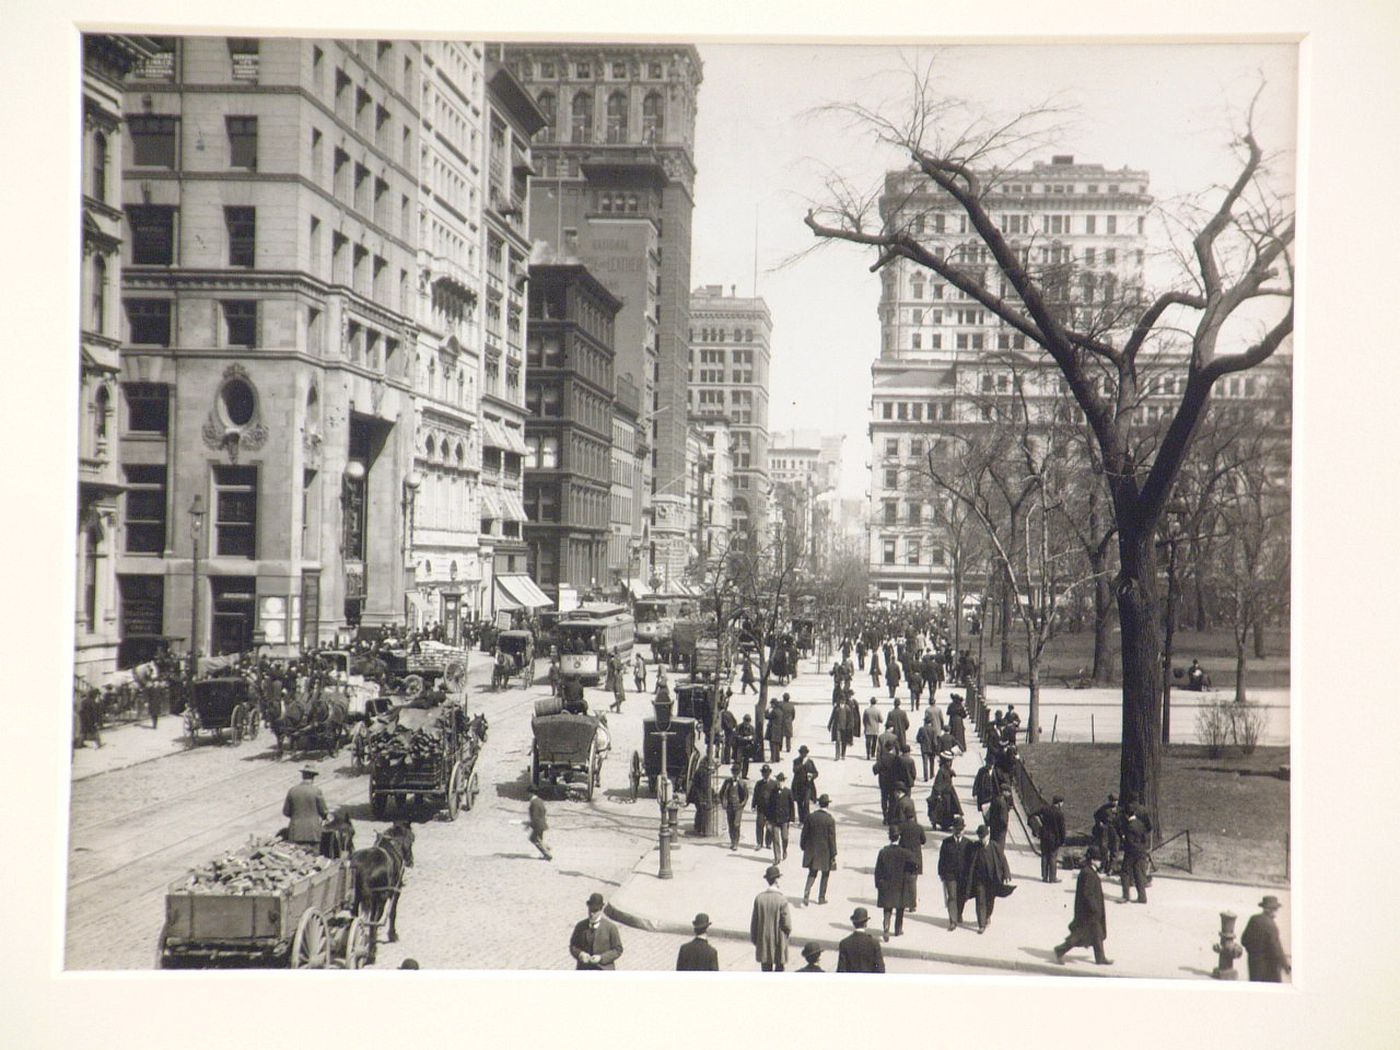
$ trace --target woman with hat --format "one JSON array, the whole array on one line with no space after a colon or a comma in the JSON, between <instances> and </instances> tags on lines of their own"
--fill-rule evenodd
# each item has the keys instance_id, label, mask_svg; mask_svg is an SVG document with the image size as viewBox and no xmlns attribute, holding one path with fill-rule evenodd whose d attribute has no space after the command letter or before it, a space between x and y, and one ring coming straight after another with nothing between
<instances>
[{"instance_id":1,"label":"woman with hat","mask_svg":"<svg viewBox=\"0 0 1400 1050\"><path fill-rule=\"evenodd\" d=\"M823 951L822 947L815 942L809 942L802 948L802 956L807 963L796 972L824 972L822 968L818 963Z\"/></svg>"}]
</instances>

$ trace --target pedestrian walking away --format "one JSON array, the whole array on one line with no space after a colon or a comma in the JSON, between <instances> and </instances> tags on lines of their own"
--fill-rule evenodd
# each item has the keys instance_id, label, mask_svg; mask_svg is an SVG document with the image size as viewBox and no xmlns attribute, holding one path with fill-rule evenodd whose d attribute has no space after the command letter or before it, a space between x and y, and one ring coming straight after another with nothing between
<instances>
[{"instance_id":1,"label":"pedestrian walking away","mask_svg":"<svg viewBox=\"0 0 1400 1050\"><path fill-rule=\"evenodd\" d=\"M1069 935L1064 942L1054 948L1056 962L1063 963L1065 955L1074 947L1089 947L1093 948L1095 964L1108 966L1113 962L1105 955L1104 944L1106 937L1106 915L1104 897L1101 882L1094 865L1101 859L1099 852L1092 846L1086 850L1082 860L1076 887L1073 918L1069 926Z\"/></svg>"},{"instance_id":2,"label":"pedestrian walking away","mask_svg":"<svg viewBox=\"0 0 1400 1050\"><path fill-rule=\"evenodd\" d=\"M288 841L320 849L323 822L328 817L329 811L322 793L312 782L318 774L316 770L309 767L301 769L302 781L290 788L285 799L283 813L290 821L285 833Z\"/></svg>"},{"instance_id":3,"label":"pedestrian walking away","mask_svg":"<svg viewBox=\"0 0 1400 1050\"><path fill-rule=\"evenodd\" d=\"M830 873L836 867L837 851L836 823L829 811L830 797L823 793L817 800L818 808L803 825L800 837L800 846L803 852L803 866L808 872L803 894L803 906L809 905L811 891L819 875L818 905L827 904L827 891Z\"/></svg>"},{"instance_id":4,"label":"pedestrian walking away","mask_svg":"<svg viewBox=\"0 0 1400 1050\"><path fill-rule=\"evenodd\" d=\"M588 917L578 922L574 928L569 947L570 953L576 961L576 970L616 970L615 963L624 951L617 926L603 914L605 902L601 894L594 892L587 900Z\"/></svg>"},{"instance_id":5,"label":"pedestrian walking away","mask_svg":"<svg viewBox=\"0 0 1400 1050\"><path fill-rule=\"evenodd\" d=\"M910 851L899 844L900 829L892 825L888 830L889 843L880 850L875 862L874 875L878 905L883 911L883 941L889 941L891 934L891 917L894 921L893 936L903 936L904 911L916 905L913 875L917 860Z\"/></svg>"},{"instance_id":6,"label":"pedestrian walking away","mask_svg":"<svg viewBox=\"0 0 1400 1050\"><path fill-rule=\"evenodd\" d=\"M544 835L548 828L546 805L537 788L532 785L529 789L528 817L524 823L529 830L529 841L539 852L544 860L552 862L552 853L544 843Z\"/></svg>"},{"instance_id":7,"label":"pedestrian walking away","mask_svg":"<svg viewBox=\"0 0 1400 1050\"><path fill-rule=\"evenodd\" d=\"M880 942L866 930L870 915L865 907L857 907L853 912L850 920L854 928L852 933L839 942L837 972L858 973L885 973L885 968Z\"/></svg>"},{"instance_id":8,"label":"pedestrian walking away","mask_svg":"<svg viewBox=\"0 0 1400 1050\"><path fill-rule=\"evenodd\" d=\"M1267 895L1259 902L1261 912L1251 917L1243 930L1240 943L1246 952L1249 978L1250 982L1282 983L1284 973L1291 974L1291 961L1284 951L1275 918L1282 905L1275 895Z\"/></svg>"},{"instance_id":9,"label":"pedestrian walking away","mask_svg":"<svg viewBox=\"0 0 1400 1050\"><path fill-rule=\"evenodd\" d=\"M750 934L758 962L764 972L782 972L785 968L791 931L791 915L787 900L777 887L782 870L775 864L768 867L763 874L768 887L756 896L753 903Z\"/></svg>"},{"instance_id":10,"label":"pedestrian walking away","mask_svg":"<svg viewBox=\"0 0 1400 1050\"><path fill-rule=\"evenodd\" d=\"M867 759L875 759L877 755L877 742L885 722L884 713L879 710L876 697L871 695L868 708L863 712L862 721L866 745Z\"/></svg>"},{"instance_id":11,"label":"pedestrian walking away","mask_svg":"<svg viewBox=\"0 0 1400 1050\"><path fill-rule=\"evenodd\" d=\"M709 944L706 934L711 924L708 914L698 913L692 921L694 938L680 947L675 968L678 971L718 971L718 954L715 948Z\"/></svg>"},{"instance_id":12,"label":"pedestrian walking away","mask_svg":"<svg viewBox=\"0 0 1400 1050\"><path fill-rule=\"evenodd\" d=\"M821 946L815 942L809 942L802 948L802 955L807 964L799 968L798 972L824 972L819 963L823 950Z\"/></svg>"}]
</instances>

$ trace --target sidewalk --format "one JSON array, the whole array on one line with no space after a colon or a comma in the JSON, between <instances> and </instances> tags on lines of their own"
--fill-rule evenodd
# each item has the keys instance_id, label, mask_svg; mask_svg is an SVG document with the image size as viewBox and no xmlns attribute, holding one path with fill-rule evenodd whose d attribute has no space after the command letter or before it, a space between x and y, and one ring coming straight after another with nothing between
<instances>
[{"instance_id":1,"label":"sidewalk","mask_svg":"<svg viewBox=\"0 0 1400 1050\"><path fill-rule=\"evenodd\" d=\"M1279 921L1285 947L1290 946L1288 893L1273 887L1248 887L1157 875L1148 892L1149 905L1121 904L1117 880L1104 880L1108 933L1106 948L1114 966L1096 967L1087 948L1071 950L1064 965L1054 962L1053 947L1065 938L1073 907L1076 872L1063 870L1058 885L1040 882L1039 861L1014 818L1006 849L1018 889L999 902L985 934L977 934L973 903L967 902L963 927L949 932L935 863L944 834L930 831L918 888L919 911L906 915L904 935L883 945L886 956L939 963L1045 975L1209 979L1217 957L1210 947L1219 932L1221 911L1237 914L1237 936L1263 896L1272 892L1284 902ZM859 739L844 762L834 762L826 728L830 691L830 677L808 669L788 689L799 709L793 746L806 742L819 769L818 791L831 795L838 836L838 869L831 874L827 905L800 905L806 874L802 866L798 824L791 827L789 851L778 886L792 903L791 961L800 966L800 946L814 940L830 950L852 930L848 917L857 905L872 912L871 930L878 933L882 915L875 903L873 867L877 852L887 843L874 776ZM627 925L689 937L693 915L704 910L712 919L711 937L748 940L752 898L765 887L763 872L772 861L771 850L755 850L752 810L746 811L739 851L729 851L727 831L712 840L693 836L694 809L682 810L680 846L672 852L673 880L657 879L658 853L653 848L609 901L608 912ZM970 796L972 776L980 762L975 749L953 765L970 836L980 821ZM926 825L926 784L913 791L920 822ZM856 695L865 707L871 691L859 688ZM779 768L791 775L791 756L786 756ZM889 711L888 693L881 693L880 710ZM910 713L913 726L922 721L922 711ZM946 704L948 689L939 692L940 706ZM1244 980L1244 959L1235 964ZM902 691L901 706L908 708L908 695Z\"/></svg>"}]
</instances>

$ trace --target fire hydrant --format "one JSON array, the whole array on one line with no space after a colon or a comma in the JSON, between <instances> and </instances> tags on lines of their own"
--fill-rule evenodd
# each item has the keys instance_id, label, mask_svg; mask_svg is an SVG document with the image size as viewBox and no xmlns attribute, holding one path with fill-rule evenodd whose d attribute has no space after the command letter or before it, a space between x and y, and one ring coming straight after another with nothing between
<instances>
[{"instance_id":1,"label":"fire hydrant","mask_svg":"<svg viewBox=\"0 0 1400 1050\"><path fill-rule=\"evenodd\" d=\"M1234 961L1243 954L1243 948L1235 941L1235 925L1238 917L1229 911L1220 913L1221 929L1216 943L1212 945L1212 950L1218 953L1218 965L1212 972L1213 978L1223 980L1237 980L1239 975L1234 966Z\"/></svg>"}]
</instances>

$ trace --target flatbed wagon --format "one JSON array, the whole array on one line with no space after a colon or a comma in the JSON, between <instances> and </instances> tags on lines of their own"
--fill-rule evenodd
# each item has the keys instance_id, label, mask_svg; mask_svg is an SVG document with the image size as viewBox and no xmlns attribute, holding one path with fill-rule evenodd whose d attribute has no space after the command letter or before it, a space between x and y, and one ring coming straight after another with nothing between
<instances>
[{"instance_id":1,"label":"flatbed wagon","mask_svg":"<svg viewBox=\"0 0 1400 1050\"><path fill-rule=\"evenodd\" d=\"M201 968L222 966L359 969L368 959L374 930L371 924L353 912L354 880L348 859L329 859L288 843L267 842L242 849L221 862L253 868L267 856L292 857L301 870L291 877L236 879L230 884L203 883L193 874L171 884L166 892L165 919L158 946L158 965L162 968Z\"/></svg>"},{"instance_id":2,"label":"flatbed wagon","mask_svg":"<svg viewBox=\"0 0 1400 1050\"><path fill-rule=\"evenodd\" d=\"M371 756L370 805L375 818L383 818L390 802L403 806L425 804L444 809L448 820L454 820L461 810L471 810L481 789L476 764L488 730L485 718L479 714L469 721L461 704L445 704L428 707L404 706L393 711L386 722L372 728L368 746Z\"/></svg>"}]
</instances>

